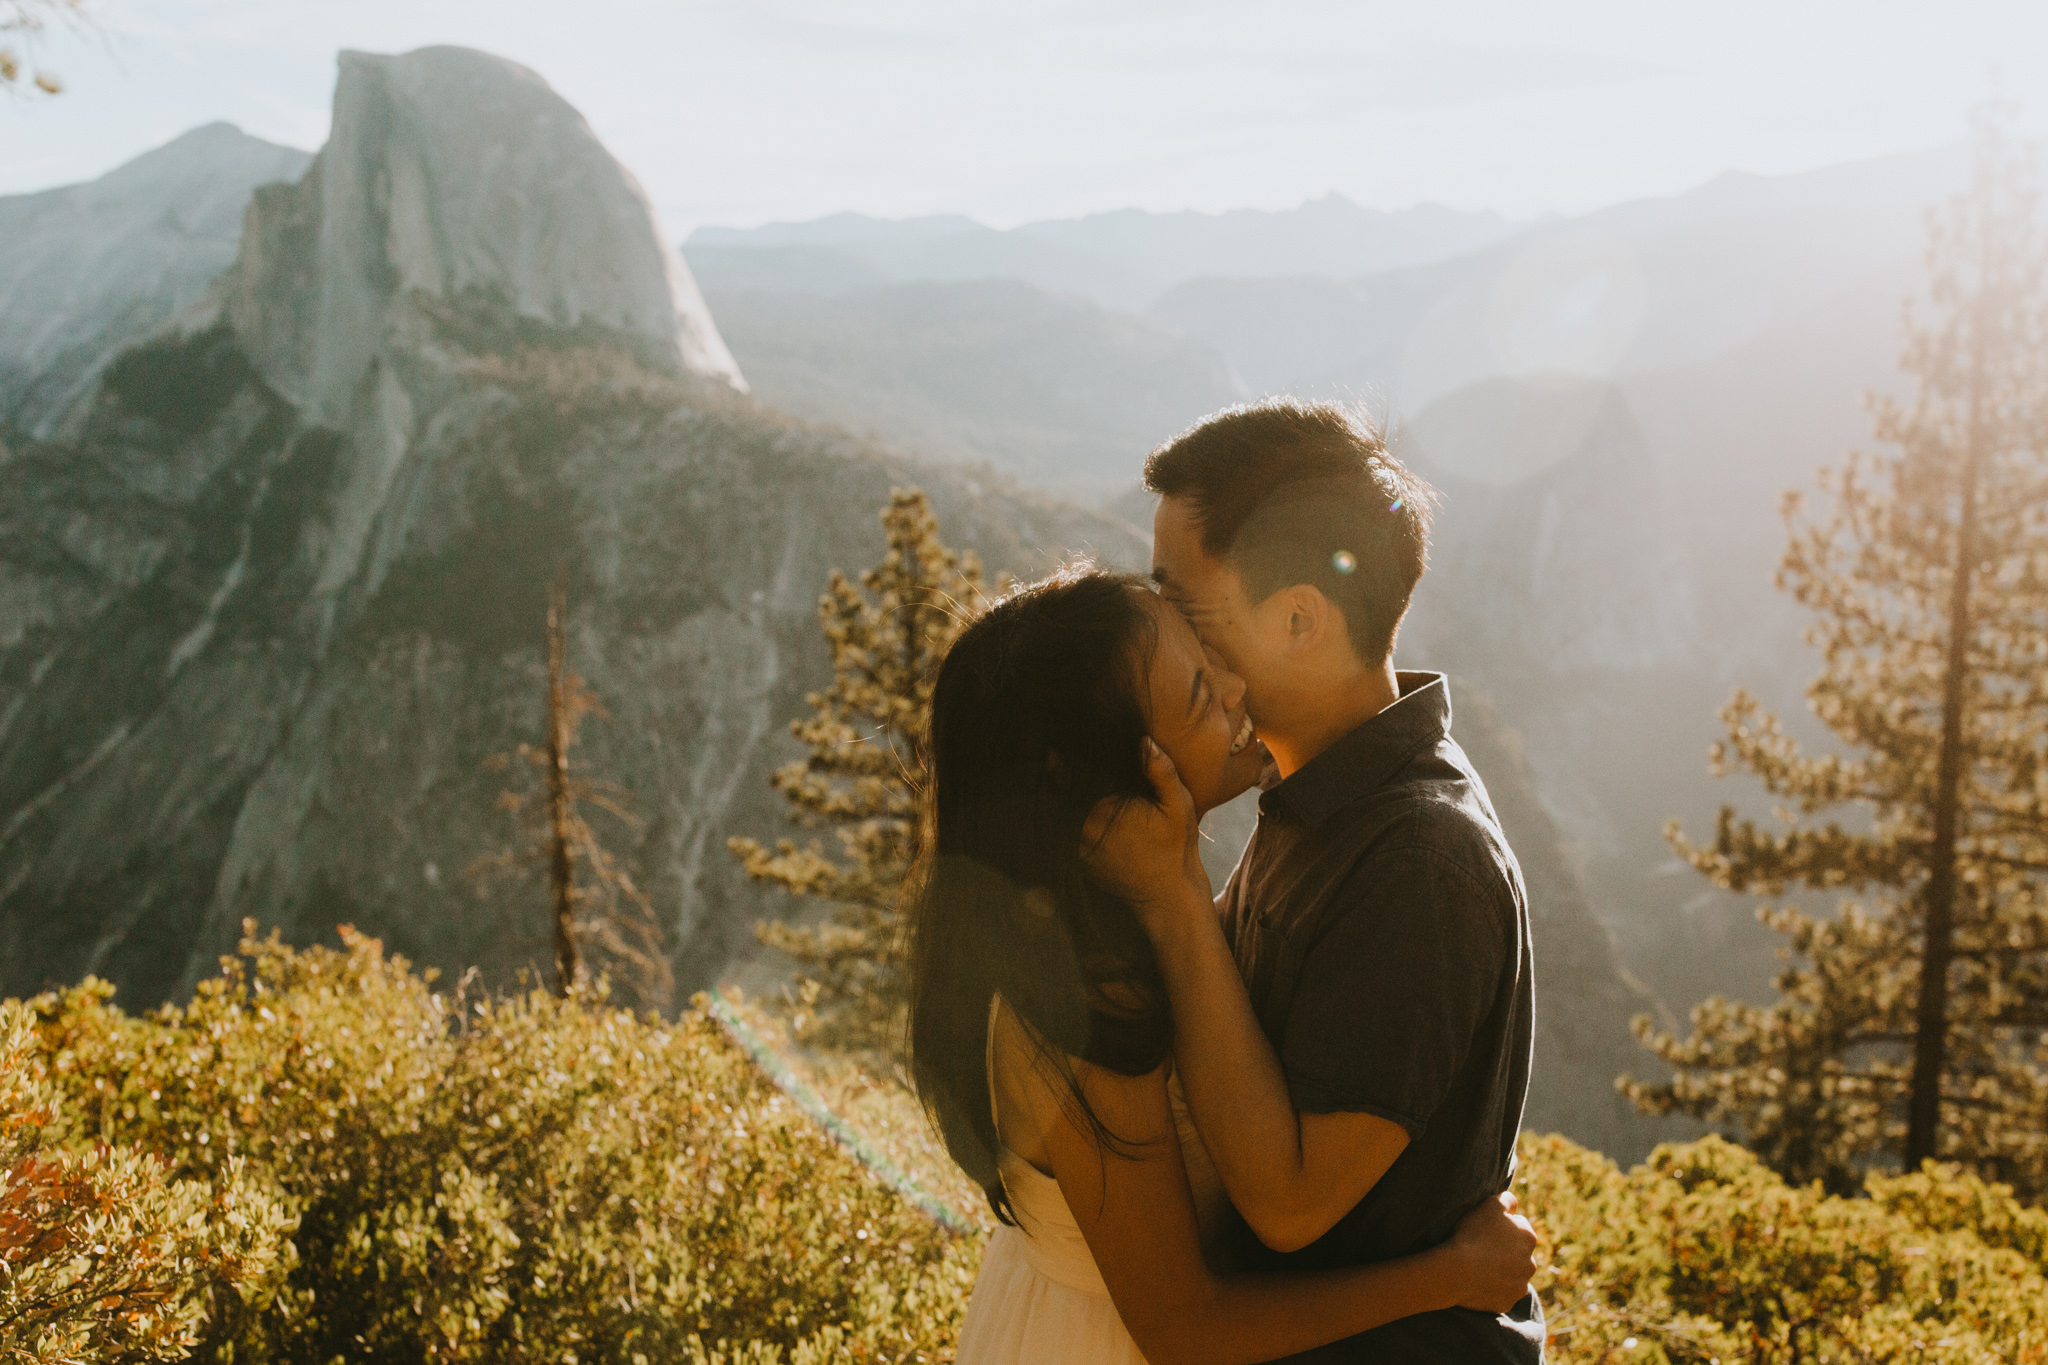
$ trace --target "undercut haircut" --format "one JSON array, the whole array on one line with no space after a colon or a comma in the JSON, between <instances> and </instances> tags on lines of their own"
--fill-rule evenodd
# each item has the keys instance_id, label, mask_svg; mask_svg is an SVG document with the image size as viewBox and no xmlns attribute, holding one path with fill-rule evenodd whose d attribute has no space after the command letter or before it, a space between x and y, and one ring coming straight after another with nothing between
<instances>
[{"instance_id":1,"label":"undercut haircut","mask_svg":"<svg viewBox=\"0 0 2048 1365\"><path fill-rule=\"evenodd\" d=\"M1391 657L1398 627L1426 564L1428 528L1437 493L1389 454L1380 433L1366 415L1349 405L1276 397L1222 410L1166 442L1150 454L1143 473L1147 490L1191 504L1206 552L1234 568L1255 604L1288 586L1315 587L1342 612L1352 650L1361 662L1374 667Z\"/></svg>"}]
</instances>

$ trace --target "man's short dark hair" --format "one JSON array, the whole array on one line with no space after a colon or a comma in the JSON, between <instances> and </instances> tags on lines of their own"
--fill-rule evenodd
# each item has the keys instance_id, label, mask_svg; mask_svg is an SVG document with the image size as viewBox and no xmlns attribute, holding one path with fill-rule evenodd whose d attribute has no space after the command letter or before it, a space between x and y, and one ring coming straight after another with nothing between
<instances>
[{"instance_id":1,"label":"man's short dark hair","mask_svg":"<svg viewBox=\"0 0 2048 1365\"><path fill-rule=\"evenodd\" d=\"M1203 549L1235 568L1255 603L1297 583L1315 586L1343 612L1351 645L1362 662L1376 665L1388 658L1402 617L1425 566L1428 528L1436 491L1390 456L1377 429L1365 415L1344 404L1271 398L1217 412L1154 450L1145 465L1145 485L1150 491L1190 502L1200 528Z\"/></svg>"}]
</instances>

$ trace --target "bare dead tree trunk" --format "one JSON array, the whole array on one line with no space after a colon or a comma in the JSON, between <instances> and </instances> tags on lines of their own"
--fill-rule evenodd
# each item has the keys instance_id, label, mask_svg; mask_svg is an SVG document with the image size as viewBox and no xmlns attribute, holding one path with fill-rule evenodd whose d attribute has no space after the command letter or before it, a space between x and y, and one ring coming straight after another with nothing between
<instances>
[{"instance_id":1,"label":"bare dead tree trunk","mask_svg":"<svg viewBox=\"0 0 2048 1365\"><path fill-rule=\"evenodd\" d=\"M549 808L549 849L557 994L565 997L578 977L579 957L575 934L577 900L574 829L576 814L568 767L573 722L567 680L565 631L566 603L566 571L562 572L551 589L547 612L549 689L545 778Z\"/></svg>"}]
</instances>

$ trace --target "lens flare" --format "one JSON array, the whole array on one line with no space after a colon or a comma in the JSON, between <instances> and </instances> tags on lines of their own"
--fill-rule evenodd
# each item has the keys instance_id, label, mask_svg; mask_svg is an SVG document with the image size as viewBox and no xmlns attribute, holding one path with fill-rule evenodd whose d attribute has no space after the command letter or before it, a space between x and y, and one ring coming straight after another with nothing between
<instances>
[{"instance_id":1,"label":"lens flare","mask_svg":"<svg viewBox=\"0 0 2048 1365\"><path fill-rule=\"evenodd\" d=\"M1356 560L1351 552L1344 550L1339 550L1333 556L1332 560L1334 568L1341 574L1350 574L1356 569Z\"/></svg>"}]
</instances>

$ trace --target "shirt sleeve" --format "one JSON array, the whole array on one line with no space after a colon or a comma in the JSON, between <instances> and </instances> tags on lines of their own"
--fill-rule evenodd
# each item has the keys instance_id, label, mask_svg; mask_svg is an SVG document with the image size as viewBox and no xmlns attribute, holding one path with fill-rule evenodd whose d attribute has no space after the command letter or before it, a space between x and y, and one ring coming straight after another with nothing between
<instances>
[{"instance_id":1,"label":"shirt sleeve","mask_svg":"<svg viewBox=\"0 0 2048 1365\"><path fill-rule=\"evenodd\" d=\"M1441 853L1409 846L1376 853L1351 872L1331 908L1333 923L1305 959L1285 1026L1281 1059L1296 1107L1306 1113L1362 1112L1396 1122L1417 1140L1447 1095L1495 1001L1506 960L1506 936L1498 892Z\"/></svg>"}]
</instances>

